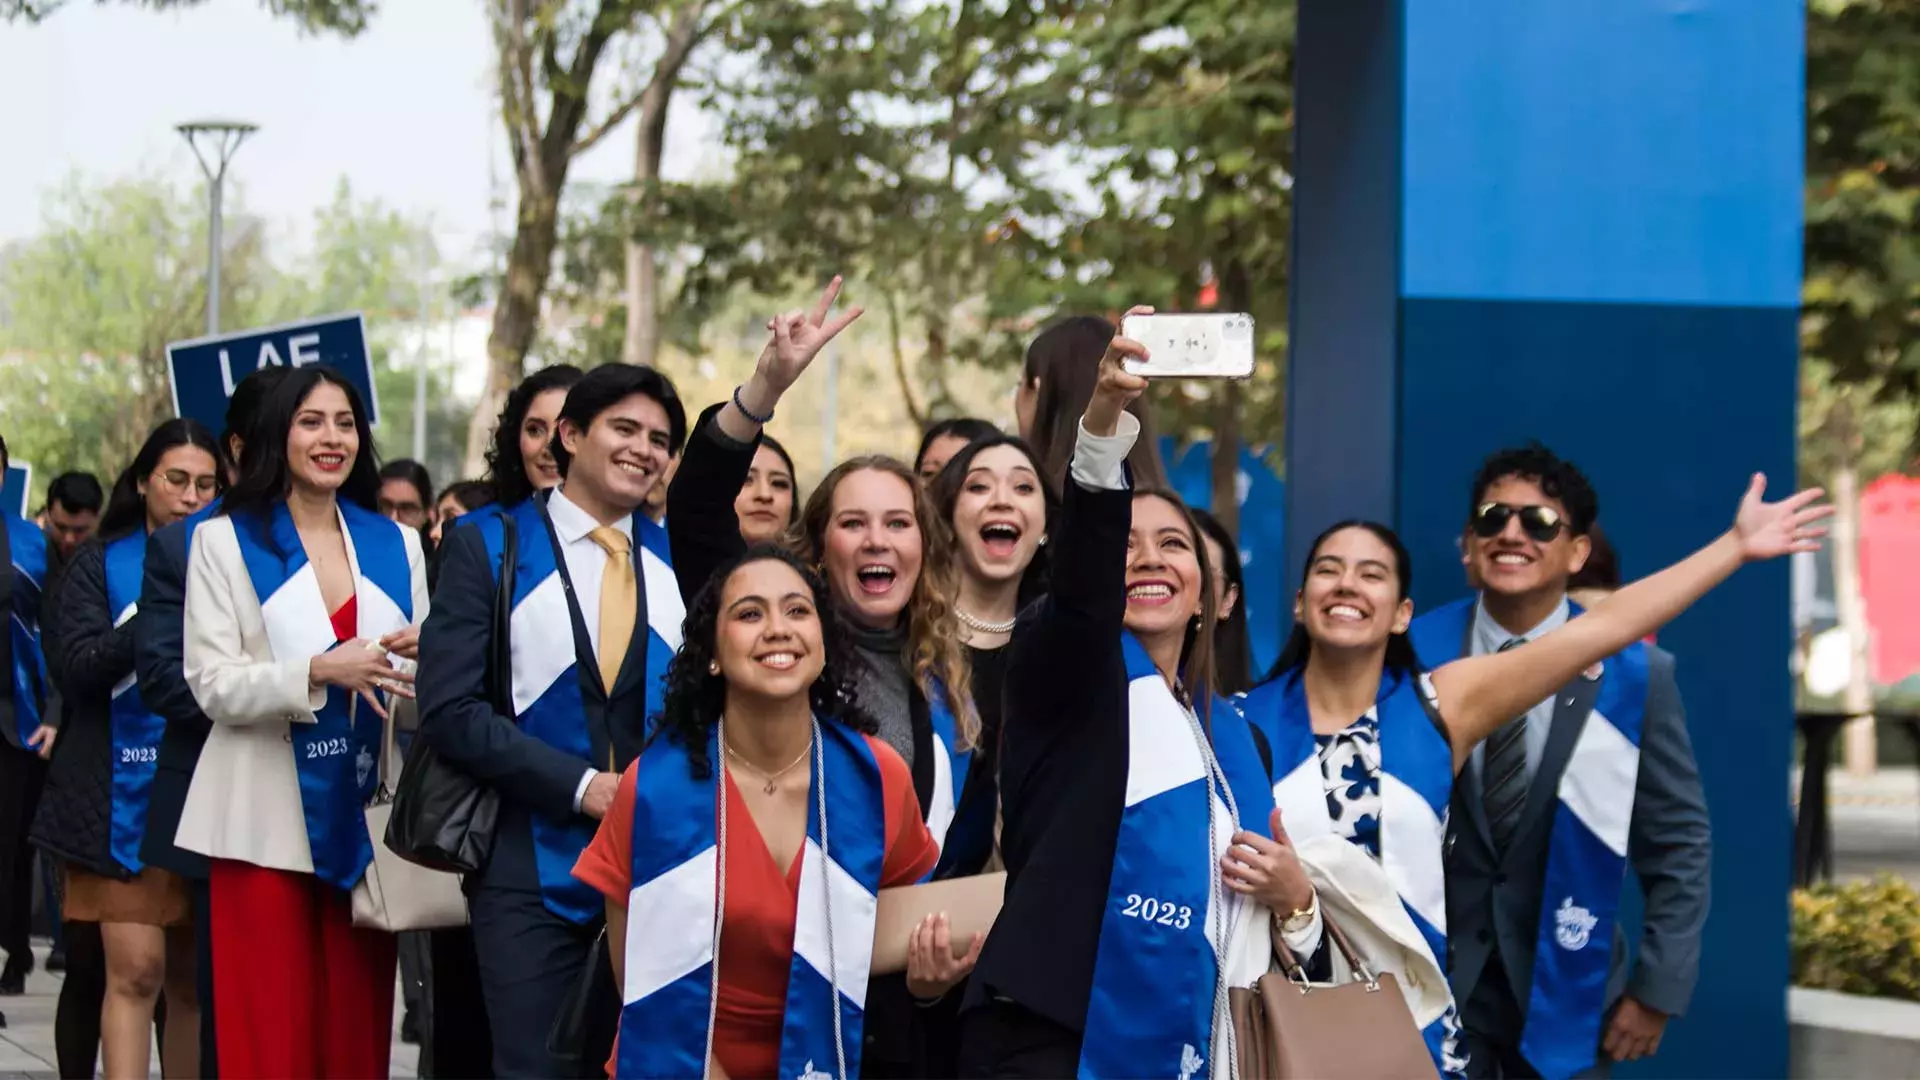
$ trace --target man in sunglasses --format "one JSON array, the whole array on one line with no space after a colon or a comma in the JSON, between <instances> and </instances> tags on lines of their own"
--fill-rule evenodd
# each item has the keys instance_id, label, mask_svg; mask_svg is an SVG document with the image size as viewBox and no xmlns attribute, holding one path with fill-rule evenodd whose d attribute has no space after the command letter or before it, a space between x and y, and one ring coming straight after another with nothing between
<instances>
[{"instance_id":1,"label":"man in sunglasses","mask_svg":"<svg viewBox=\"0 0 1920 1080\"><path fill-rule=\"evenodd\" d=\"M1473 754L1454 785L1445 865L1452 981L1476 1077L1604 1075L1613 1061L1634 1060L1656 1052L1668 1017L1684 1011L1694 987L1709 895L1710 825L1669 654L1641 642L1606 660L1496 732ZM1420 659L1427 667L1520 646L1562 625L1581 610L1567 596L1569 581L1591 557L1598 498L1581 471L1536 443L1492 454L1473 481L1462 550L1467 573L1478 594L1419 617L1410 631ZM1624 937L1614 918L1629 863L1645 892L1645 922L1636 965L1627 969Z\"/></svg>"}]
</instances>

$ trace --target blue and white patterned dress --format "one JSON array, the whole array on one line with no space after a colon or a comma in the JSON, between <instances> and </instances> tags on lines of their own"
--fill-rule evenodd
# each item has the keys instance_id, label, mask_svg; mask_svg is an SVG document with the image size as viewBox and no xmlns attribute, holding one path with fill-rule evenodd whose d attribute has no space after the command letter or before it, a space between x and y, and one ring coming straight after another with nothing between
<instances>
[{"instance_id":1,"label":"blue and white patterned dress","mask_svg":"<svg viewBox=\"0 0 1920 1080\"><path fill-rule=\"evenodd\" d=\"M1377 720L1372 710L1336 734L1315 734L1328 811L1334 833L1363 848L1377 862L1381 859L1380 836L1381 799L1380 778L1382 759ZM1442 1017L1444 1036L1440 1071L1450 1080L1465 1080L1468 1054L1462 1043L1457 1005L1451 1001ZM1444 972L1447 958L1437 958Z\"/></svg>"}]
</instances>

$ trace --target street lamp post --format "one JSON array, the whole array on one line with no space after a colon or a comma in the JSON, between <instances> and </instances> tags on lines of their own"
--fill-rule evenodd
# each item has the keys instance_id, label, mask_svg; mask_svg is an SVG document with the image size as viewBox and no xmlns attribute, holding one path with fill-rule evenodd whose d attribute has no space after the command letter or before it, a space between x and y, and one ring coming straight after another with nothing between
<instances>
[{"instance_id":1,"label":"street lamp post","mask_svg":"<svg viewBox=\"0 0 1920 1080\"><path fill-rule=\"evenodd\" d=\"M175 127L187 140L201 166L209 184L210 227L206 315L208 336L218 334L220 329L220 299L222 232L222 190L228 164L243 141L258 128L255 124L226 120L204 120L180 124ZM203 137L207 145L204 151L201 142Z\"/></svg>"}]
</instances>

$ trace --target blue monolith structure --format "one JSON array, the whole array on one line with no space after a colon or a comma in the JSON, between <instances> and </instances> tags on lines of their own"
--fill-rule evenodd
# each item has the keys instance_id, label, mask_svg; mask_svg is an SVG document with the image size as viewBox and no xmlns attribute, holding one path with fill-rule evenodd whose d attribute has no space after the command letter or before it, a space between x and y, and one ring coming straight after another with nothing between
<instances>
[{"instance_id":1,"label":"blue monolith structure","mask_svg":"<svg viewBox=\"0 0 1920 1080\"><path fill-rule=\"evenodd\" d=\"M1376 517L1397 527L1415 556L1415 605L1432 606L1465 592L1457 547L1476 465L1492 450L1537 437L1587 470L1600 492L1603 521L1631 577L1675 560L1725 529L1750 473L1764 470L1777 496L1793 486L1802 189L1804 8L1791 0L1303 0L1299 7L1295 258L1287 442L1288 589L1316 532L1339 517ZM1785 795L1793 735L1787 569L1784 563L1747 569L1660 635L1674 654L1714 824L1713 904L1698 991L1656 1060L1620 1073L1682 1077L1785 1075L1790 816Z\"/></svg>"}]
</instances>

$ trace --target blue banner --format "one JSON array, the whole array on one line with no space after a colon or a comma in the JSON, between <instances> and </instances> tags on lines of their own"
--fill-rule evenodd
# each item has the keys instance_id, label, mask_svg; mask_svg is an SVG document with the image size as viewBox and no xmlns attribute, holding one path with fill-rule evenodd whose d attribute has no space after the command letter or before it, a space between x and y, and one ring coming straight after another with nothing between
<instances>
[{"instance_id":1,"label":"blue banner","mask_svg":"<svg viewBox=\"0 0 1920 1080\"><path fill-rule=\"evenodd\" d=\"M28 503L31 480L31 466L22 464L9 464L5 471L4 484L0 486L0 508L16 514L23 519L28 516Z\"/></svg>"},{"instance_id":2,"label":"blue banner","mask_svg":"<svg viewBox=\"0 0 1920 1080\"><path fill-rule=\"evenodd\" d=\"M270 365L300 367L321 364L335 369L353 385L366 405L370 423L378 425L379 409L374 389L373 368L362 315L355 313L312 319L285 325L195 339L168 345L168 368L176 416L194 418L216 433L224 429L227 405L235 386L249 374Z\"/></svg>"}]
</instances>

